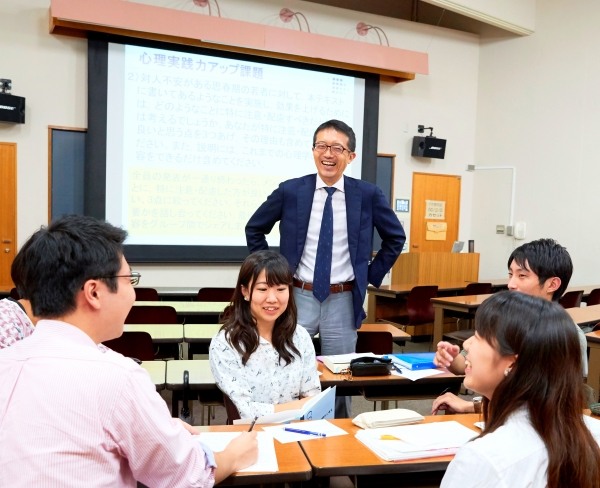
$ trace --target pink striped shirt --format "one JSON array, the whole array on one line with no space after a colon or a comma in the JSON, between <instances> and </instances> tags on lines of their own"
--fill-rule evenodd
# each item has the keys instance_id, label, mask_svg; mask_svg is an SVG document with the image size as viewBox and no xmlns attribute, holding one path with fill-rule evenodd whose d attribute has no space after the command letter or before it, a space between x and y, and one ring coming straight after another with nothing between
<instances>
[{"instance_id":1,"label":"pink striped shirt","mask_svg":"<svg viewBox=\"0 0 600 488\"><path fill-rule=\"evenodd\" d=\"M0 486L23 487L136 487L136 479L150 487L204 487L214 485L214 470L199 443L176 420L171 418L166 404L157 393L146 371L131 360L109 349L102 350L81 330L64 322L42 320L38 323L35 334L0 351Z\"/></svg>"}]
</instances>

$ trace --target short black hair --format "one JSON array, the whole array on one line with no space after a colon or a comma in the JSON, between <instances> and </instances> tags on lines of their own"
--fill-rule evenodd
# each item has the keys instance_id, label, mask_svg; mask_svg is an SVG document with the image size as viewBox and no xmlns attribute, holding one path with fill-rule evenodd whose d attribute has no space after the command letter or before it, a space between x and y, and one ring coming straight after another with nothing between
<instances>
[{"instance_id":1,"label":"short black hair","mask_svg":"<svg viewBox=\"0 0 600 488\"><path fill-rule=\"evenodd\" d=\"M116 276L120 270L123 251L122 245L127 235L125 231L106 222L87 216L68 215L57 220L47 227L42 227L31 236L16 256L11 273L16 280L19 288L30 301L34 315L43 318L57 318L75 310L76 306L76 295L87 280L94 279L102 279L113 293L117 291L117 279L108 277Z\"/></svg>"},{"instance_id":2,"label":"short black hair","mask_svg":"<svg viewBox=\"0 0 600 488\"><path fill-rule=\"evenodd\" d=\"M352 128L345 123L338 120L333 119L328 121L321 124L316 130L313 137L313 147L315 143L317 134L321 131L331 128L346 135L348 138L348 149L352 152L354 152L356 148L356 137L354 132Z\"/></svg>"},{"instance_id":3,"label":"short black hair","mask_svg":"<svg viewBox=\"0 0 600 488\"><path fill-rule=\"evenodd\" d=\"M513 260L520 266L531 271L537 275L541 287L549 279L553 277L558 277L561 281L561 286L554 292L552 300L557 301L561 298L568 286L573 272L573 266L571 258L565 247L562 246L552 239L544 238L527 243L515 249L509 257L508 264L509 269Z\"/></svg>"}]
</instances>

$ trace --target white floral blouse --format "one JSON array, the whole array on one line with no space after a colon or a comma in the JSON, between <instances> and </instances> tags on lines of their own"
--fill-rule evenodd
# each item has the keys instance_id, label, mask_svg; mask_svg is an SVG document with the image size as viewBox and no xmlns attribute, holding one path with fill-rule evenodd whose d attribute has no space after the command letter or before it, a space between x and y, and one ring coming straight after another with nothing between
<instances>
[{"instance_id":1,"label":"white floral blouse","mask_svg":"<svg viewBox=\"0 0 600 488\"><path fill-rule=\"evenodd\" d=\"M320 393L320 383L316 365L315 351L309 333L302 327L297 325L293 338L293 343L300 353L301 357L294 356L294 361L286 366L284 360L279 364L279 355L272 345L261 337L258 348L250 357L244 367L242 363L242 356L226 341L224 332L220 331L212 340L209 351L211 369L217 385L232 401L236 406L242 419L274 413L274 404L281 404Z\"/></svg>"}]
</instances>

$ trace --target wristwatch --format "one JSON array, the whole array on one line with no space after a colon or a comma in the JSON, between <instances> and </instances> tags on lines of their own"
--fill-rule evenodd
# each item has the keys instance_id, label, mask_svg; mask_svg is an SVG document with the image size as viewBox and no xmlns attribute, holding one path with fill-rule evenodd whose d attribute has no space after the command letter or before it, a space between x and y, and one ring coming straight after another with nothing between
<instances>
[{"instance_id":1,"label":"wristwatch","mask_svg":"<svg viewBox=\"0 0 600 488\"><path fill-rule=\"evenodd\" d=\"M477 413L481 413L482 409L482 403L483 397L481 396L477 396L479 397L473 397L474 412Z\"/></svg>"}]
</instances>

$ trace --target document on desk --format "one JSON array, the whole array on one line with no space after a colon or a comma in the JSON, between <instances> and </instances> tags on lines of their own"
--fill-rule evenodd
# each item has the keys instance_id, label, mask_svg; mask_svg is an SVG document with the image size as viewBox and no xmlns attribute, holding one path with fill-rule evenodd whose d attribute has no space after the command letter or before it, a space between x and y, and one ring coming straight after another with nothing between
<instances>
[{"instance_id":1,"label":"document on desk","mask_svg":"<svg viewBox=\"0 0 600 488\"><path fill-rule=\"evenodd\" d=\"M307 421L279 426L271 426L263 427L263 430L269 433L282 444L324 438L319 436L285 431L285 427L289 427L310 432L325 434L325 438L349 434L342 429L325 420L317 420L315 421Z\"/></svg>"},{"instance_id":2,"label":"document on desk","mask_svg":"<svg viewBox=\"0 0 600 488\"><path fill-rule=\"evenodd\" d=\"M257 432L257 437L259 453L257 462L252 465L237 472L278 472L278 464L274 444L273 436L267 432ZM240 435L240 432L206 432L199 435L199 440L215 452L222 452L231 441L236 437Z\"/></svg>"},{"instance_id":3,"label":"document on desk","mask_svg":"<svg viewBox=\"0 0 600 488\"><path fill-rule=\"evenodd\" d=\"M395 370L391 370L391 374L397 376L401 376L410 380L413 381L427 377L433 376L439 374L446 373L446 371L442 369L430 369L418 370L412 371L401 367L401 373Z\"/></svg>"},{"instance_id":4,"label":"document on desk","mask_svg":"<svg viewBox=\"0 0 600 488\"><path fill-rule=\"evenodd\" d=\"M435 457L455 454L462 446L479 434L455 421L447 421L424 424L374 429L367 429L356 432L355 437L385 461L394 461Z\"/></svg>"},{"instance_id":5,"label":"document on desk","mask_svg":"<svg viewBox=\"0 0 600 488\"><path fill-rule=\"evenodd\" d=\"M256 422L256 425L278 423L286 423L295 420L318 420L334 417L336 386L328 388L312 398L305 403L302 409L291 410L287 410L259 417ZM252 423L254 419L250 418L233 420L233 425L243 425Z\"/></svg>"}]
</instances>

